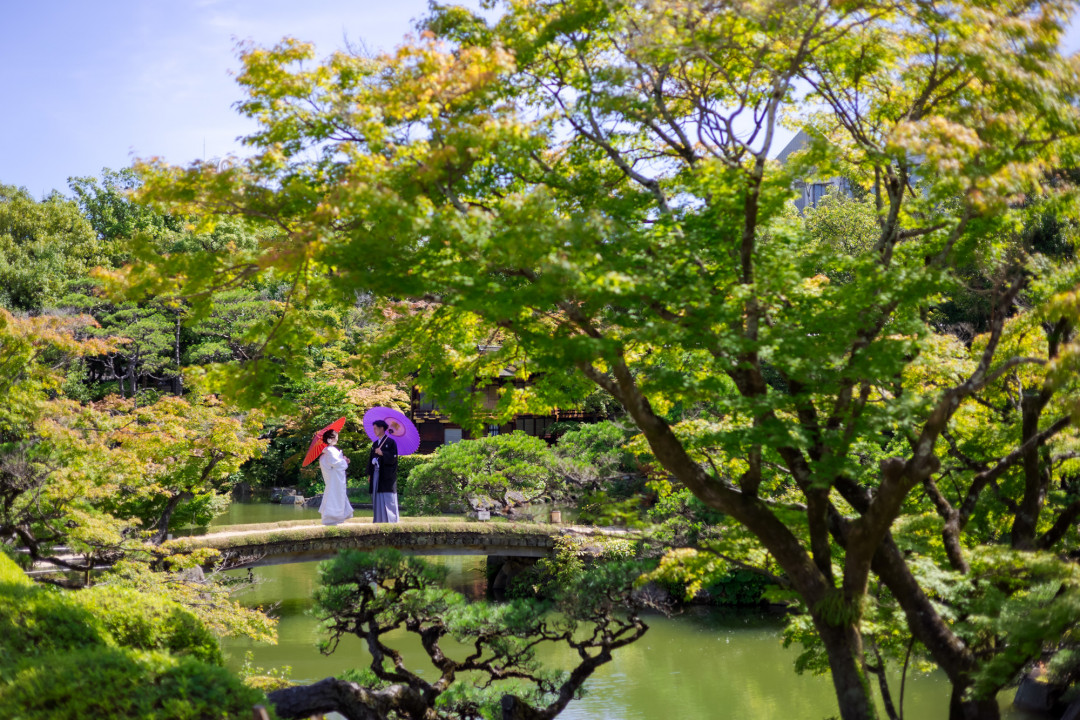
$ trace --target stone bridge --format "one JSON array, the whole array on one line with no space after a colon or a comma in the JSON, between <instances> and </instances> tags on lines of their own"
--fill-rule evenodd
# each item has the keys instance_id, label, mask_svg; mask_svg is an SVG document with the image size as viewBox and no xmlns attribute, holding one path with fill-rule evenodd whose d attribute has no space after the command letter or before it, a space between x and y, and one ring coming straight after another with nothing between
<instances>
[{"instance_id":1,"label":"stone bridge","mask_svg":"<svg viewBox=\"0 0 1080 720\"><path fill-rule=\"evenodd\" d=\"M601 554L604 543L610 539L628 536L625 532L584 527L526 523L499 523L431 520L419 518L396 524L375 524L366 518L356 518L340 526L323 526L304 521L223 528L214 533L171 540L166 545L179 549L213 548L219 550L230 567L252 567L330 559L343 549L372 550L382 548L393 548L408 554L429 555L476 555L531 558L550 556L558 537L566 535L581 539L594 554Z\"/></svg>"}]
</instances>

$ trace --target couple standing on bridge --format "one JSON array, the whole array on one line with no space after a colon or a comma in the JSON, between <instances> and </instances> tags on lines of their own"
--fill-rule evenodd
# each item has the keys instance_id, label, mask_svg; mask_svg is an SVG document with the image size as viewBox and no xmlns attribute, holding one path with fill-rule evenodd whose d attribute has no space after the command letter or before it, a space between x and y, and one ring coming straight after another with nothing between
<instances>
[{"instance_id":1,"label":"couple standing on bridge","mask_svg":"<svg viewBox=\"0 0 1080 720\"><path fill-rule=\"evenodd\" d=\"M375 523L397 523L399 519L397 487L398 445L388 431L388 423L382 419L373 421L373 430L376 436L370 449L367 470L369 481L369 491L372 495ZM322 440L327 446L318 458L325 485L320 511L323 525L339 525L354 514L346 492L346 469L350 461L336 446L338 439L338 431L332 428L323 433Z\"/></svg>"}]
</instances>

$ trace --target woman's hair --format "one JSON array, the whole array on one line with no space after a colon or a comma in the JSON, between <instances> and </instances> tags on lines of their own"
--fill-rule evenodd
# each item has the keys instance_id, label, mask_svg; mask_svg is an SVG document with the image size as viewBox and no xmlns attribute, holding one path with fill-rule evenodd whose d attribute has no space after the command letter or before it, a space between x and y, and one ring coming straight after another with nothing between
<instances>
[{"instance_id":1,"label":"woman's hair","mask_svg":"<svg viewBox=\"0 0 1080 720\"><path fill-rule=\"evenodd\" d=\"M328 429L323 433L322 437L323 443L329 443L330 440L338 436L338 432L333 429Z\"/></svg>"},{"instance_id":2,"label":"woman's hair","mask_svg":"<svg viewBox=\"0 0 1080 720\"><path fill-rule=\"evenodd\" d=\"M376 426L381 427L384 431L388 429L388 424L383 420L375 420L372 425Z\"/></svg>"}]
</instances>

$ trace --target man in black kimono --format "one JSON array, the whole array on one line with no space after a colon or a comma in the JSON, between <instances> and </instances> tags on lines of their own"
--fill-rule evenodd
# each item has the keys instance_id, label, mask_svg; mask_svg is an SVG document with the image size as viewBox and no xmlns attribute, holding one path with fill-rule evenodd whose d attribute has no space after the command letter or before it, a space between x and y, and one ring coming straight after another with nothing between
<instances>
[{"instance_id":1,"label":"man in black kimono","mask_svg":"<svg viewBox=\"0 0 1080 720\"><path fill-rule=\"evenodd\" d=\"M382 420L376 420L373 424L376 437L369 454L368 472L369 478L369 490L372 494L374 513L374 523L399 523L399 516L396 484L398 452L396 441L388 434L388 424Z\"/></svg>"}]
</instances>

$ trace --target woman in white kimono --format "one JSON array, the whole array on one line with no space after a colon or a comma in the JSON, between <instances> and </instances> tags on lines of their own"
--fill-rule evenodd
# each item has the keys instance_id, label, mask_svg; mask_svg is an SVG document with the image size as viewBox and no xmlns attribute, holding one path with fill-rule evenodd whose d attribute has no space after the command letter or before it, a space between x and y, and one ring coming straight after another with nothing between
<instances>
[{"instance_id":1,"label":"woman in white kimono","mask_svg":"<svg viewBox=\"0 0 1080 720\"><path fill-rule=\"evenodd\" d=\"M319 509L323 525L338 525L353 516L353 509L348 499L346 488L346 477L345 472L348 465L348 459L336 446L338 439L338 433L331 429L324 433L323 440L327 445L319 457L319 463L325 486L321 504Z\"/></svg>"}]
</instances>

